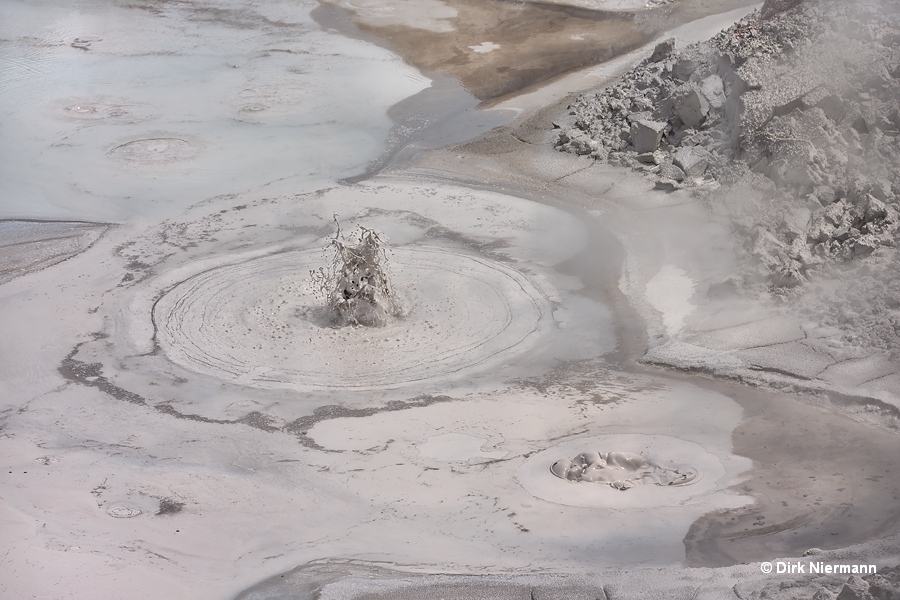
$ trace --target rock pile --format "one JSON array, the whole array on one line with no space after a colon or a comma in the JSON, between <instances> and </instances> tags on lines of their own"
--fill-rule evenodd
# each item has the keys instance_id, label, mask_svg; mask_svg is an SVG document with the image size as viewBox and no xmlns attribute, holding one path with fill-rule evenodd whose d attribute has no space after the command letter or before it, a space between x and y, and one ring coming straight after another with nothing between
<instances>
[{"instance_id":1,"label":"rock pile","mask_svg":"<svg viewBox=\"0 0 900 600\"><path fill-rule=\"evenodd\" d=\"M900 3L874 0L769 0L762 9L706 42L676 50L674 39L658 44L651 56L613 85L599 92L581 95L569 108L568 120L558 125L557 149L645 171L665 190L692 186L716 199L716 187L752 189L766 197L767 210L755 216L742 213L740 226L749 249L770 272L770 285L790 288L808 280L811 271L826 263L868 256L881 248L895 246L900 214Z\"/></svg>"}]
</instances>

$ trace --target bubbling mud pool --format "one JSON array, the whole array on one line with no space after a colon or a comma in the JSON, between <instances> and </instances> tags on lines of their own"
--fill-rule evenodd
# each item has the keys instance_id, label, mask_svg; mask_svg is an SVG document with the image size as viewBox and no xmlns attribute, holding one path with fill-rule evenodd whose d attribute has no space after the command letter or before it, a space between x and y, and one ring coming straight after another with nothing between
<instances>
[{"instance_id":1,"label":"bubbling mud pool","mask_svg":"<svg viewBox=\"0 0 900 600\"><path fill-rule=\"evenodd\" d=\"M516 480L534 497L564 506L637 510L681 506L698 502L716 491L729 469L727 456L695 441L668 435L629 432L575 437L532 454L517 471ZM619 448L623 450L605 452L583 451L587 448ZM636 404L631 410L643 413L647 409ZM575 455L574 460L559 457ZM629 491L620 495L617 491Z\"/></svg>"},{"instance_id":2,"label":"bubbling mud pool","mask_svg":"<svg viewBox=\"0 0 900 600\"><path fill-rule=\"evenodd\" d=\"M381 327L334 327L332 310L323 304L317 282L305 276L323 263L321 249L290 251L242 261L205 271L178 284L158 301L153 312L158 341L169 358L187 368L246 385L265 388L318 389L330 388L361 389L383 388L440 376L451 376L499 358L509 360L519 347L528 348L548 325L552 304L526 276L496 261L443 248L410 246L394 248L390 257L394 283L405 310L402 318L392 319Z\"/></svg>"},{"instance_id":3,"label":"bubbling mud pool","mask_svg":"<svg viewBox=\"0 0 900 600\"><path fill-rule=\"evenodd\" d=\"M332 323L341 326L361 326L378 327L387 325L390 321L403 315L403 310L393 290L388 273L386 244L382 237L374 230L359 226L357 231L347 237L343 236L336 214L334 218L337 228L335 236L331 241L334 251L334 256L328 269L321 267L310 272L311 279L319 285L327 307L332 312Z\"/></svg>"},{"instance_id":4,"label":"bubbling mud pool","mask_svg":"<svg viewBox=\"0 0 900 600\"><path fill-rule=\"evenodd\" d=\"M664 465L638 454L627 452L597 452L590 451L581 453L572 460L561 459L555 462L549 469L556 477L574 482L594 482L605 483L616 489L624 491L639 485L648 485L679 486L691 484L700 476L697 470L685 465Z\"/></svg>"}]
</instances>

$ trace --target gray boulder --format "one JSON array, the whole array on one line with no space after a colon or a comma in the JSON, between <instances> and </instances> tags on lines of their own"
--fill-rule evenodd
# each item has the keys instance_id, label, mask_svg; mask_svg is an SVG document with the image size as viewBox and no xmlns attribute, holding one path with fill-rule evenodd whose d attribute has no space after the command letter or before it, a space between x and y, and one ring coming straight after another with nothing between
<instances>
[{"instance_id":1,"label":"gray boulder","mask_svg":"<svg viewBox=\"0 0 900 600\"><path fill-rule=\"evenodd\" d=\"M678 167L672 164L662 164L657 173L660 178L672 180L678 182L684 181L685 173Z\"/></svg>"},{"instance_id":2,"label":"gray boulder","mask_svg":"<svg viewBox=\"0 0 900 600\"><path fill-rule=\"evenodd\" d=\"M686 126L692 128L699 128L705 121L709 113L710 105L707 99L696 87L690 86L685 92L677 101L675 107L676 113Z\"/></svg>"},{"instance_id":3,"label":"gray boulder","mask_svg":"<svg viewBox=\"0 0 900 600\"><path fill-rule=\"evenodd\" d=\"M649 60L653 63L659 62L670 56L674 49L675 45L675 38L669 38L657 44Z\"/></svg>"},{"instance_id":4,"label":"gray boulder","mask_svg":"<svg viewBox=\"0 0 900 600\"><path fill-rule=\"evenodd\" d=\"M882 220L887 218L889 213L887 205L873 196L871 195L866 195L862 208L865 221L869 222L874 221Z\"/></svg>"},{"instance_id":5,"label":"gray boulder","mask_svg":"<svg viewBox=\"0 0 900 600\"><path fill-rule=\"evenodd\" d=\"M574 137L572 137L569 146L574 153L578 155L586 155L591 153L597 146L596 142L585 135Z\"/></svg>"},{"instance_id":6,"label":"gray boulder","mask_svg":"<svg viewBox=\"0 0 900 600\"><path fill-rule=\"evenodd\" d=\"M689 80L692 74L697 70L699 63L694 59L686 57L683 57L678 59L673 67L673 75L675 79L683 81Z\"/></svg>"},{"instance_id":7,"label":"gray boulder","mask_svg":"<svg viewBox=\"0 0 900 600\"><path fill-rule=\"evenodd\" d=\"M867 256L873 253L880 245L878 238L871 234L867 234L861 236L855 240L853 247L853 252L854 256Z\"/></svg>"},{"instance_id":8,"label":"gray boulder","mask_svg":"<svg viewBox=\"0 0 900 600\"><path fill-rule=\"evenodd\" d=\"M637 161L644 164L655 165L663 164L666 160L666 154L662 151L656 151L654 152L650 152L639 154L636 157Z\"/></svg>"},{"instance_id":9,"label":"gray boulder","mask_svg":"<svg viewBox=\"0 0 900 600\"><path fill-rule=\"evenodd\" d=\"M633 122L631 129L632 144L636 152L640 153L653 152L658 148L664 131L666 127L666 123L644 119L640 119Z\"/></svg>"},{"instance_id":10,"label":"gray boulder","mask_svg":"<svg viewBox=\"0 0 900 600\"><path fill-rule=\"evenodd\" d=\"M827 588L821 587L815 594L811 600L835 600L835 594Z\"/></svg>"},{"instance_id":11,"label":"gray boulder","mask_svg":"<svg viewBox=\"0 0 900 600\"><path fill-rule=\"evenodd\" d=\"M705 149L695 146L681 147L673 153L674 164L684 172L686 176L694 178L702 176L708 167L709 161L709 154Z\"/></svg>"},{"instance_id":12,"label":"gray boulder","mask_svg":"<svg viewBox=\"0 0 900 600\"><path fill-rule=\"evenodd\" d=\"M868 592L868 583L861 578L855 576L851 576L838 595L838 600L871 600L871 596Z\"/></svg>"}]
</instances>

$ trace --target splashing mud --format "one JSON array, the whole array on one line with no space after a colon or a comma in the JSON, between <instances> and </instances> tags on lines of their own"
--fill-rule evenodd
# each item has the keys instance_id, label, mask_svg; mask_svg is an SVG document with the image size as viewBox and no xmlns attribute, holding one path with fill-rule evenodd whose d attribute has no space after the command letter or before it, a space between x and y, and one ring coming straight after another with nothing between
<instances>
[{"instance_id":1,"label":"splashing mud","mask_svg":"<svg viewBox=\"0 0 900 600\"><path fill-rule=\"evenodd\" d=\"M532 348L535 340L553 327L552 307L542 292L524 276L500 263L444 248L402 246L392 252L392 267L396 268L397 289L403 291L403 305L411 307L401 318L389 318L392 304L381 304L386 319L383 326L334 327L335 311L323 305L321 285L297 274L321 264L321 251L315 249L280 252L248 259L236 255L231 263L195 274L165 292L153 310L159 345L170 359L192 370L256 387L298 389L371 389L439 378L458 377L461 370L508 361L515 352ZM357 306L339 304L346 318L375 322L375 306L357 294ZM343 299L344 287L327 288ZM376 303L390 296L374 295Z\"/></svg>"},{"instance_id":2,"label":"splashing mud","mask_svg":"<svg viewBox=\"0 0 900 600\"><path fill-rule=\"evenodd\" d=\"M336 214L334 218L337 230L331 244L335 251L330 268L310 271L311 278L326 298L327 308L332 314L332 320L336 326L357 326L380 327L386 325L389 320L402 314L401 307L391 287L387 271L387 255L385 240L373 230L361 226L348 237L344 237Z\"/></svg>"},{"instance_id":3,"label":"splashing mud","mask_svg":"<svg viewBox=\"0 0 900 600\"><path fill-rule=\"evenodd\" d=\"M699 478L699 472L694 468L682 465L663 465L640 455L628 452L614 452L582 452L572 460L558 460L550 467L550 471L557 477L575 482L594 482L607 483L612 487L623 491L639 485L651 484L665 486L678 486L691 484Z\"/></svg>"}]
</instances>

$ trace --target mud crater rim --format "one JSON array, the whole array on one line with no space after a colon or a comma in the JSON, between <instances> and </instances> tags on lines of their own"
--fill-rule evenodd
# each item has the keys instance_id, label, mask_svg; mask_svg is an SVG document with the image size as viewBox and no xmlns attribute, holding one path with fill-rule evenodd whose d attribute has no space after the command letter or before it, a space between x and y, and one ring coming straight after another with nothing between
<instances>
[{"instance_id":1,"label":"mud crater rim","mask_svg":"<svg viewBox=\"0 0 900 600\"><path fill-rule=\"evenodd\" d=\"M134 139L115 146L109 153L110 157L132 164L158 164L178 162L194 158L199 152L198 145L187 138L174 136L157 136Z\"/></svg>"},{"instance_id":2,"label":"mud crater rim","mask_svg":"<svg viewBox=\"0 0 900 600\"><path fill-rule=\"evenodd\" d=\"M524 274L496 261L440 247L424 246L403 246L391 248L391 271L405 306L404 314L383 327L332 327L325 324L326 311L307 274L324 260L321 248L274 253L209 269L175 284L154 304L153 315L157 342L168 359L191 370L252 387L290 389L384 389L427 380L455 377L527 350L553 321L551 301Z\"/></svg>"}]
</instances>

